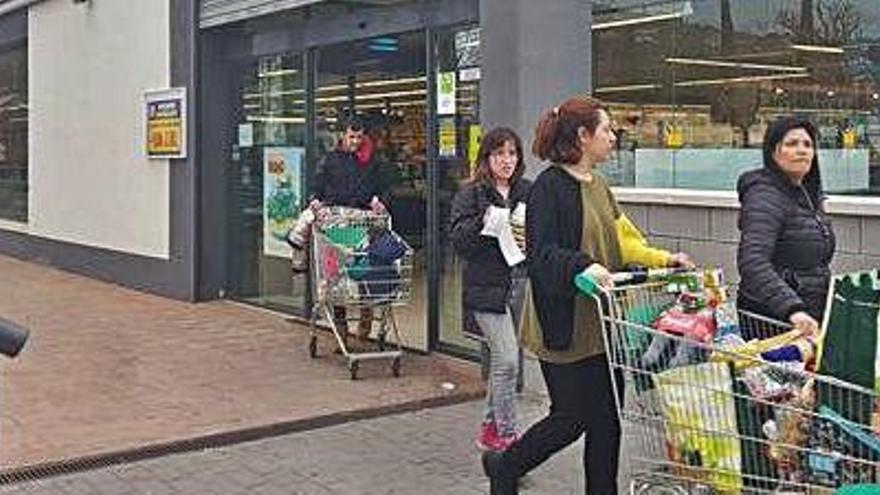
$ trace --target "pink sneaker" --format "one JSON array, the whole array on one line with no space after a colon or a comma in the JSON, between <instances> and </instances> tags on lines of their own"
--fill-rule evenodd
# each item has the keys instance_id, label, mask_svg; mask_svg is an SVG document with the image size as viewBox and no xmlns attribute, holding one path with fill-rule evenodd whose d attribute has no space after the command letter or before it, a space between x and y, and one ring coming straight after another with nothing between
<instances>
[{"instance_id":1,"label":"pink sneaker","mask_svg":"<svg viewBox=\"0 0 880 495\"><path fill-rule=\"evenodd\" d=\"M492 421L482 423L479 433L475 441L477 448L482 451L495 450L494 446L496 445L498 438L498 434L496 424Z\"/></svg>"},{"instance_id":2,"label":"pink sneaker","mask_svg":"<svg viewBox=\"0 0 880 495\"><path fill-rule=\"evenodd\" d=\"M511 445L517 441L519 437L515 434L504 436L499 436L497 429L497 425L493 422L482 423L479 435L476 440L476 444L479 449L483 451L489 451L502 452L507 450Z\"/></svg>"},{"instance_id":3,"label":"pink sneaker","mask_svg":"<svg viewBox=\"0 0 880 495\"><path fill-rule=\"evenodd\" d=\"M508 450L513 444L519 440L519 435L515 434L503 436L496 436L496 440L493 449L498 452L502 452Z\"/></svg>"}]
</instances>

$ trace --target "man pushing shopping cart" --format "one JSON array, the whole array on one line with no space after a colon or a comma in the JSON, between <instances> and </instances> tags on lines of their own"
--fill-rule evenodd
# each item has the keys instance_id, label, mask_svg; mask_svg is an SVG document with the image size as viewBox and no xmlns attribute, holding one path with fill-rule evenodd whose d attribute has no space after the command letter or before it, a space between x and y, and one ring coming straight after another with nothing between
<instances>
[{"instance_id":1,"label":"man pushing shopping cart","mask_svg":"<svg viewBox=\"0 0 880 495\"><path fill-rule=\"evenodd\" d=\"M319 316L327 316L336 337L340 352L348 358L352 378L356 377L359 360L390 357L395 375L399 374L399 338L390 305L405 302L411 276L411 249L391 229L391 220L384 202L378 165L372 160L372 145L361 122L354 118L347 121L338 146L324 157L312 182L313 198L290 235L290 242L295 251L294 258L301 260L299 270L310 269L316 290L316 301L313 313L313 330L309 348L311 357L316 356L317 340L314 330L314 320ZM349 328L348 306L360 309L357 331L353 333L362 344L370 338L375 320L380 323L378 336L380 352L352 352L348 344ZM398 351L384 351L385 336L389 329L393 329ZM310 264L305 252L309 241L312 245Z\"/></svg>"}]
</instances>

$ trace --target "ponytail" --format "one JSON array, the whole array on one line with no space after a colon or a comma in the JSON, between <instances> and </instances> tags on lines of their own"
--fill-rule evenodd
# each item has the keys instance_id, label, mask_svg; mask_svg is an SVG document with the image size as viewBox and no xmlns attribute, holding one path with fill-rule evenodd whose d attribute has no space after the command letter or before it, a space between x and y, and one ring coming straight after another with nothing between
<instances>
[{"instance_id":1,"label":"ponytail","mask_svg":"<svg viewBox=\"0 0 880 495\"><path fill-rule=\"evenodd\" d=\"M534 140L532 144L532 153L541 160L550 160L551 149L553 144L553 138L557 133L556 127L557 127L559 112L559 107L555 107L545 112L540 118L536 127Z\"/></svg>"},{"instance_id":2,"label":"ponytail","mask_svg":"<svg viewBox=\"0 0 880 495\"><path fill-rule=\"evenodd\" d=\"M578 132L581 127L593 134L601 121L601 112L606 110L605 104L598 99L588 96L580 96L571 98L544 113L538 122L535 132L535 138L532 144L532 152L539 159L561 164L574 164L580 162L581 154Z\"/></svg>"}]
</instances>

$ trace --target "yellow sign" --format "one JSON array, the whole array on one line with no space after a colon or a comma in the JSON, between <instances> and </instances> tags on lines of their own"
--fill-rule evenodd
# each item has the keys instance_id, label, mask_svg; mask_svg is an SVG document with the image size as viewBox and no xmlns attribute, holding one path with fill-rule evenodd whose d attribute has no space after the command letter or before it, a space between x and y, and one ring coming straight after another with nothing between
<instances>
[{"instance_id":1,"label":"yellow sign","mask_svg":"<svg viewBox=\"0 0 880 495\"><path fill-rule=\"evenodd\" d=\"M452 157L456 156L456 148L457 148L455 118L441 118L439 124L439 140L438 155L441 157Z\"/></svg>"},{"instance_id":2,"label":"yellow sign","mask_svg":"<svg viewBox=\"0 0 880 495\"><path fill-rule=\"evenodd\" d=\"M170 90L153 92L146 94L146 150L148 158L186 158L186 107L185 90L181 88L175 88Z\"/></svg>"},{"instance_id":3,"label":"yellow sign","mask_svg":"<svg viewBox=\"0 0 880 495\"><path fill-rule=\"evenodd\" d=\"M665 140L667 148L679 148L683 146L684 142L683 130L680 126L674 125L667 125L664 130L665 134Z\"/></svg>"},{"instance_id":4,"label":"yellow sign","mask_svg":"<svg viewBox=\"0 0 880 495\"><path fill-rule=\"evenodd\" d=\"M482 130L480 125L473 124L469 126L468 138L468 160L471 172L472 174L477 165L479 148L482 136Z\"/></svg>"},{"instance_id":5,"label":"yellow sign","mask_svg":"<svg viewBox=\"0 0 880 495\"><path fill-rule=\"evenodd\" d=\"M843 148L855 148L858 136L855 130L851 128L846 128L842 133L842 144Z\"/></svg>"}]
</instances>

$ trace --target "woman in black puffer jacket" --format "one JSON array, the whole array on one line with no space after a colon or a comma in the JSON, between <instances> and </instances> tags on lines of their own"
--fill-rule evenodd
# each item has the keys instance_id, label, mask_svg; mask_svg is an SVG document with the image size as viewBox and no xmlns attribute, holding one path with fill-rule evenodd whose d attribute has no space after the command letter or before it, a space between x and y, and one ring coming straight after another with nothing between
<instances>
[{"instance_id":1,"label":"woman in black puffer jacket","mask_svg":"<svg viewBox=\"0 0 880 495\"><path fill-rule=\"evenodd\" d=\"M822 320L830 278L830 263L835 250L835 237L828 215L824 212L822 187L816 148L817 134L815 126L807 120L786 117L772 123L765 134L763 150L764 168L745 173L740 177L737 188L741 205L739 224L741 235L737 258L740 281L738 304L740 308L791 323L806 333L816 332Z\"/></svg>"},{"instance_id":2,"label":"woman in black puffer jacket","mask_svg":"<svg viewBox=\"0 0 880 495\"><path fill-rule=\"evenodd\" d=\"M525 168L520 138L509 128L496 128L484 135L478 154L474 180L455 195L452 206L450 231L452 244L465 263L462 274L462 299L464 311L472 315L489 349L490 360L487 398L483 421L476 442L481 449L503 451L516 440L515 392L519 361L519 348L511 301L513 267L509 266L500 248L498 238L481 235L486 222L493 222L493 215L504 214L502 208L513 212L518 206L525 208L531 183L522 177Z\"/></svg>"}]
</instances>

